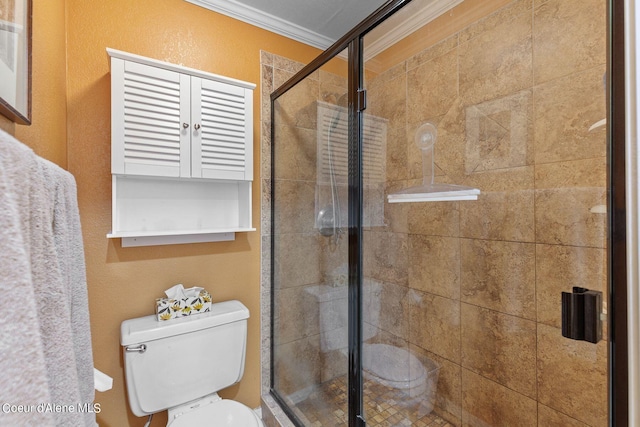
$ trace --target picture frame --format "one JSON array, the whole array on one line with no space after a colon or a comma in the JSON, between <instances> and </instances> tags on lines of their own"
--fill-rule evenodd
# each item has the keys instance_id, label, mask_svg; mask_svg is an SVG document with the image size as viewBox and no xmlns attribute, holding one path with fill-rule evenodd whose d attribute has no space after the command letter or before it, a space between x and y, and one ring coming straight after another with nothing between
<instances>
[{"instance_id":1,"label":"picture frame","mask_svg":"<svg viewBox=\"0 0 640 427\"><path fill-rule=\"evenodd\" d=\"M0 113L16 123L26 125L31 125L31 74L32 12L32 0L0 0Z\"/></svg>"}]
</instances>

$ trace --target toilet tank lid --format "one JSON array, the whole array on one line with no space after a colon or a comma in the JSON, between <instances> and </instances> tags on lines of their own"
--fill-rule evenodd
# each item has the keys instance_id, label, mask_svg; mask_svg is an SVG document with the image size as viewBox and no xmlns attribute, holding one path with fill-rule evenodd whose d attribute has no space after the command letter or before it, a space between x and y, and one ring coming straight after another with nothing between
<instances>
[{"instance_id":1,"label":"toilet tank lid","mask_svg":"<svg viewBox=\"0 0 640 427\"><path fill-rule=\"evenodd\" d=\"M211 304L210 312L167 321L158 321L156 315L152 315L126 320L121 323L121 345L125 346L147 342L172 336L196 331L242 320L249 318L249 310L240 302L235 300Z\"/></svg>"}]
</instances>

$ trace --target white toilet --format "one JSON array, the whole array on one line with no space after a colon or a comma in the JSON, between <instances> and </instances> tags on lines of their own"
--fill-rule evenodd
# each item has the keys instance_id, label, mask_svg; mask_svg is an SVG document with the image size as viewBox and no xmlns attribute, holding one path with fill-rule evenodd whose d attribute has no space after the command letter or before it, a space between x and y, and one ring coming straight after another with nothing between
<instances>
[{"instance_id":1,"label":"white toilet","mask_svg":"<svg viewBox=\"0 0 640 427\"><path fill-rule=\"evenodd\" d=\"M263 423L254 411L239 402L220 398L216 392L240 381L244 371L248 310L240 301L228 301L212 304L210 312L160 323L154 315L124 321L121 326L121 343L123 347L126 381L130 407L135 416L145 416L168 409L168 426L175 427L263 427Z\"/></svg>"}]
</instances>

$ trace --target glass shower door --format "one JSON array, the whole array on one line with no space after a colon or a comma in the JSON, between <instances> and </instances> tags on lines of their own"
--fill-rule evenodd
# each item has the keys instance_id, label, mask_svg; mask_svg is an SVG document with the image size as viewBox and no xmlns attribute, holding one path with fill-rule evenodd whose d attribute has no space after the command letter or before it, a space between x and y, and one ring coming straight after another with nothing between
<instances>
[{"instance_id":1,"label":"glass shower door","mask_svg":"<svg viewBox=\"0 0 640 427\"><path fill-rule=\"evenodd\" d=\"M272 389L302 426L347 425L348 315L347 299L348 263L347 137L348 127L347 100L347 61L337 57L301 81L274 102L273 125L272 215L273 227L273 360ZM282 82L291 75L283 75Z\"/></svg>"},{"instance_id":2,"label":"glass shower door","mask_svg":"<svg viewBox=\"0 0 640 427\"><path fill-rule=\"evenodd\" d=\"M414 32L389 43L389 34L398 34L407 19L421 15L426 2L414 1L364 36L364 69L367 104L364 129L364 215L362 248L364 263L363 357L365 417L368 426L407 425L532 426L607 426L607 325L600 323L606 309L607 283L607 212L606 57L606 1L552 1L464 2L414 28ZM585 320L603 329L601 338L589 343L587 326L576 321L581 304L592 304L596 313ZM428 183L461 186L446 194L434 192ZM384 127L380 144L365 135L380 126ZM424 188L420 196L407 201L407 189Z\"/></svg>"}]
</instances>

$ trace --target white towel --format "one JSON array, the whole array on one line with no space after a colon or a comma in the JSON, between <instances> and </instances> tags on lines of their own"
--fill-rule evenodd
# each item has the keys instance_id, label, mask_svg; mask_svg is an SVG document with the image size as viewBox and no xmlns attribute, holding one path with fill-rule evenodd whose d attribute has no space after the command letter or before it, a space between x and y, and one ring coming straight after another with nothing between
<instances>
[{"instance_id":1,"label":"white towel","mask_svg":"<svg viewBox=\"0 0 640 427\"><path fill-rule=\"evenodd\" d=\"M74 176L56 165L43 159L39 159L41 172L47 185L43 194L38 194L37 188L32 191L35 197L49 202L42 204L43 209L31 209L33 223L42 222L42 228L50 226L39 242L32 241L32 248L39 247L43 258L32 264L37 298L41 298L41 325L49 376L49 386L53 401L65 404L79 404L90 408L94 399L93 364L84 255ZM59 415L57 421L57 426L94 426L96 414L86 411ZM44 270L37 271L45 266Z\"/></svg>"},{"instance_id":2,"label":"white towel","mask_svg":"<svg viewBox=\"0 0 640 427\"><path fill-rule=\"evenodd\" d=\"M24 419L24 425L51 425L51 417L56 426L95 426L95 413L78 410L91 407L94 397L93 368L84 257L77 203L75 181L71 175L52 163L37 157L31 152L31 157L20 166L7 169L10 181L7 185L20 192L16 221L21 223L22 241L15 247L23 250L23 257L14 261L27 262L28 268L24 276L31 289L25 300L31 308L39 328L37 339L43 357L45 370L41 371L37 378L25 375L21 379L38 384L44 391L38 403L48 403L73 406L74 411L44 413L48 418L41 422L31 418L32 414L20 414ZM31 151L20 148L21 144L5 133L0 132L0 145L18 146L15 151L25 153ZM15 365L28 358L12 359ZM4 425L4 414L0 414L0 424ZM12 267L13 261L9 261L8 269ZM15 326L10 323L4 325Z\"/></svg>"},{"instance_id":3,"label":"white towel","mask_svg":"<svg viewBox=\"0 0 640 427\"><path fill-rule=\"evenodd\" d=\"M0 311L0 391L0 402L24 406L32 408L39 404L51 401L36 302L32 283L29 244L29 215L30 203L29 190L32 185L32 179L39 179L28 174L37 164L36 157L32 151L1 131L0 136L0 292L5 303ZM11 411L0 414L0 424L19 426L54 426L53 414L34 411L26 413Z\"/></svg>"}]
</instances>

